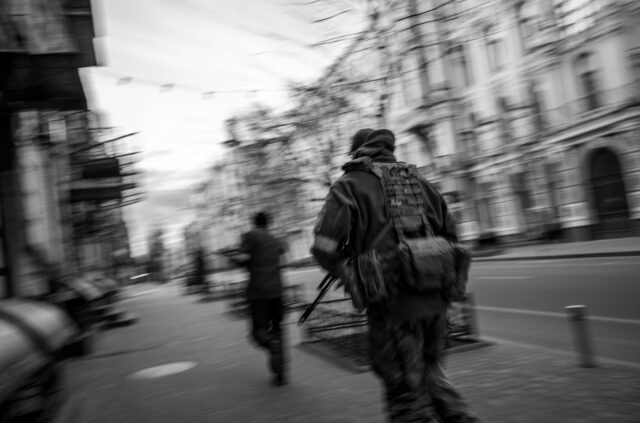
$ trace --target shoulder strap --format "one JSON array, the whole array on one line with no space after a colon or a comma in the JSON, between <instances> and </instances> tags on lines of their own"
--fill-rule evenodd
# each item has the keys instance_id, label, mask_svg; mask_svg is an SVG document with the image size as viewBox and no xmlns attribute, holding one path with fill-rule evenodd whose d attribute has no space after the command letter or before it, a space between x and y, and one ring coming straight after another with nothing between
<instances>
[{"instance_id":1,"label":"shoulder strap","mask_svg":"<svg viewBox=\"0 0 640 423\"><path fill-rule=\"evenodd\" d=\"M388 231L392 225L393 221L389 219L382 228L374 239L369 249L370 250L371 250L375 249L384 236Z\"/></svg>"}]
</instances>

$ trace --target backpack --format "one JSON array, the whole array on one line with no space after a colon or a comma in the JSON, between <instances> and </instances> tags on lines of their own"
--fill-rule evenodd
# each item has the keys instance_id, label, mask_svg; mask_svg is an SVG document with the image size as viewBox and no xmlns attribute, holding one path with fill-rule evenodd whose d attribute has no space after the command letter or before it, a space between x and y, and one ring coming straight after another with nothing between
<instances>
[{"instance_id":1,"label":"backpack","mask_svg":"<svg viewBox=\"0 0 640 423\"><path fill-rule=\"evenodd\" d=\"M351 260L346 272L351 280L349 293L361 298L360 302L365 304L383 301L387 297L402 291L439 294L449 301L462 298L466 295L466 285L471 259L470 253L463 247L435 234L426 215L426 200L416 166L400 162L390 163L376 163L372 161L364 161L363 167L378 177L382 187L386 211L398 240L397 248L392 253L378 254L374 246ZM385 272L385 260L397 260L400 264L400 276L395 272ZM387 224L381 233L386 232Z\"/></svg>"}]
</instances>

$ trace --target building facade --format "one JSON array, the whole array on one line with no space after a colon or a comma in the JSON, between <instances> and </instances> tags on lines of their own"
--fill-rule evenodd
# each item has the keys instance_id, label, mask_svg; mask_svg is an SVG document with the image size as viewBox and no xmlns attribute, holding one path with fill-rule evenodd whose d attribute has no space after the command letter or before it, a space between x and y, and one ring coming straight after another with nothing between
<instances>
[{"instance_id":1,"label":"building facade","mask_svg":"<svg viewBox=\"0 0 640 423\"><path fill-rule=\"evenodd\" d=\"M298 173L294 197L278 198L265 182L261 159L246 153L257 145L254 154L269 154L269 148L252 142L234 150L238 155L231 162L238 201L223 205L246 211L248 205L298 203L286 220L287 238L297 257L308 257L314 223L331 182L340 175L354 131L366 127L387 127L395 132L397 159L417 164L420 172L440 188L457 220L460 238L469 244L527 242L548 239L571 241L640 235L640 2L628 0L389 0L371 3L370 22L321 78L300 91L292 112L286 116L292 129L274 156L281 166L280 176L293 169ZM240 213L233 213L230 222L216 218L222 228L232 227ZM246 176L254 176L256 184L246 187Z\"/></svg>"},{"instance_id":2,"label":"building facade","mask_svg":"<svg viewBox=\"0 0 640 423\"><path fill-rule=\"evenodd\" d=\"M96 136L97 121L88 110L85 95L78 73L78 68L97 65L92 44L94 36L90 1L84 0L58 1L27 0L22 1L9 0L0 3L0 132L0 235L2 247L0 254L0 297L44 297L54 290L52 282L66 276L72 277L86 270L101 270L115 278L125 277L117 272L118 267L126 266L129 250L127 230L119 208L124 202L123 192L132 187L123 170L128 159L121 159L116 152L109 153L105 141Z\"/></svg>"},{"instance_id":3,"label":"building facade","mask_svg":"<svg viewBox=\"0 0 640 423\"><path fill-rule=\"evenodd\" d=\"M380 96L378 103L358 102L361 116L383 114L378 121L397 133L397 158L418 164L421 173L437 184L447 197L458 222L461 239L472 243L488 237L508 242L554 237L569 241L638 234L639 213L638 204L638 128L640 124L638 102L638 5L630 1L565 1L535 0L514 2L501 0L485 1L466 0L453 2L404 0L383 2L372 16L371 39L382 45L373 50L363 36L350 51L367 50L366 61L349 54L329 70L342 69L352 87L356 81L367 82ZM356 72L349 76L348 69L370 69L377 64L377 77L364 78ZM350 115L347 128L369 127L372 122ZM339 138L346 148L348 136Z\"/></svg>"}]
</instances>

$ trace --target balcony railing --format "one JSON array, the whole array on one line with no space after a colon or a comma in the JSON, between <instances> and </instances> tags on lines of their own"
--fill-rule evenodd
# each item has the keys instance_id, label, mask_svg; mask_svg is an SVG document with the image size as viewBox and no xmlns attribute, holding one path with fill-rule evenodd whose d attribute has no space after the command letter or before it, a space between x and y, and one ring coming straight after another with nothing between
<instances>
[{"instance_id":1,"label":"balcony railing","mask_svg":"<svg viewBox=\"0 0 640 423\"><path fill-rule=\"evenodd\" d=\"M541 113L541 119L542 129L546 134L554 133L585 122L590 121L597 117L640 104L640 85L633 83L607 90L599 90L589 95L567 103L563 106L545 111Z\"/></svg>"},{"instance_id":2,"label":"balcony railing","mask_svg":"<svg viewBox=\"0 0 640 423\"><path fill-rule=\"evenodd\" d=\"M525 38L525 46L528 52L531 52L546 46L551 46L559 42L560 38L557 31L549 29L542 31Z\"/></svg>"},{"instance_id":3,"label":"balcony railing","mask_svg":"<svg viewBox=\"0 0 640 423\"><path fill-rule=\"evenodd\" d=\"M540 137L544 137L580 124L585 124L598 118L635 105L640 105L640 90L637 85L630 84L613 89L597 92L597 107L593 107L593 100L586 97L566 104L560 108L545 111L539 116L539 124L531 109L525 108L514 110L508 112L510 141L506 144L503 138L499 121L490 119L475 128L467 127L458 130L458 135L460 142L455 161L456 166L461 169L471 166L481 160L488 155L498 154L510 151L511 147L517 146L534 142Z\"/></svg>"},{"instance_id":4,"label":"balcony railing","mask_svg":"<svg viewBox=\"0 0 640 423\"><path fill-rule=\"evenodd\" d=\"M435 106L444 102L459 99L460 93L447 84L439 84L431 86L421 105L422 108L429 108Z\"/></svg>"}]
</instances>

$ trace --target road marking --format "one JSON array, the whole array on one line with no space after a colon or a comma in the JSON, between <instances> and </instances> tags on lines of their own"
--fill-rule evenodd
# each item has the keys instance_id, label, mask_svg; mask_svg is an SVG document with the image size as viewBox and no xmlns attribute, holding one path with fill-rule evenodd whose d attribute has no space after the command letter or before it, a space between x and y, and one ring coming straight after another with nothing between
<instances>
[{"instance_id":1,"label":"road marking","mask_svg":"<svg viewBox=\"0 0 640 423\"><path fill-rule=\"evenodd\" d=\"M636 257L611 257L604 259L599 258L592 258L556 259L537 259L525 258L517 260L489 261L478 261L474 262L474 266L479 266L494 267L498 262L500 266L525 267L538 267L542 264L551 267L565 267L577 262L580 263L580 266L586 265L591 266L607 266L625 264L638 264L640 260Z\"/></svg>"},{"instance_id":2,"label":"road marking","mask_svg":"<svg viewBox=\"0 0 640 423\"><path fill-rule=\"evenodd\" d=\"M315 266L313 267L306 268L290 269L285 271L284 273L298 274L313 273L317 273L322 275L326 274L326 271L325 271L319 267Z\"/></svg>"},{"instance_id":3,"label":"road marking","mask_svg":"<svg viewBox=\"0 0 640 423\"><path fill-rule=\"evenodd\" d=\"M567 315L563 313L532 310L508 308L485 306L480 306L476 305L475 309L482 311L499 312L517 314L542 316L546 317L567 318ZM597 316L587 316L587 320L600 322L615 323L627 324L640 325L640 320Z\"/></svg>"},{"instance_id":4,"label":"road marking","mask_svg":"<svg viewBox=\"0 0 640 423\"><path fill-rule=\"evenodd\" d=\"M194 362L176 362L174 363L170 363L163 365L147 368L139 371L132 374L131 377L135 379L149 379L158 378L174 374L181 373L194 367L198 364Z\"/></svg>"},{"instance_id":5,"label":"road marking","mask_svg":"<svg viewBox=\"0 0 640 423\"><path fill-rule=\"evenodd\" d=\"M479 279L490 280L494 280L499 279L497 280L524 279L531 279L534 277L530 276L480 276L476 277L472 277L471 279Z\"/></svg>"},{"instance_id":6,"label":"road marking","mask_svg":"<svg viewBox=\"0 0 640 423\"><path fill-rule=\"evenodd\" d=\"M153 294L160 291L162 289L160 288L151 288L153 289L148 289L143 291L133 292L128 292L123 294L123 301L133 299L137 297Z\"/></svg>"}]
</instances>

